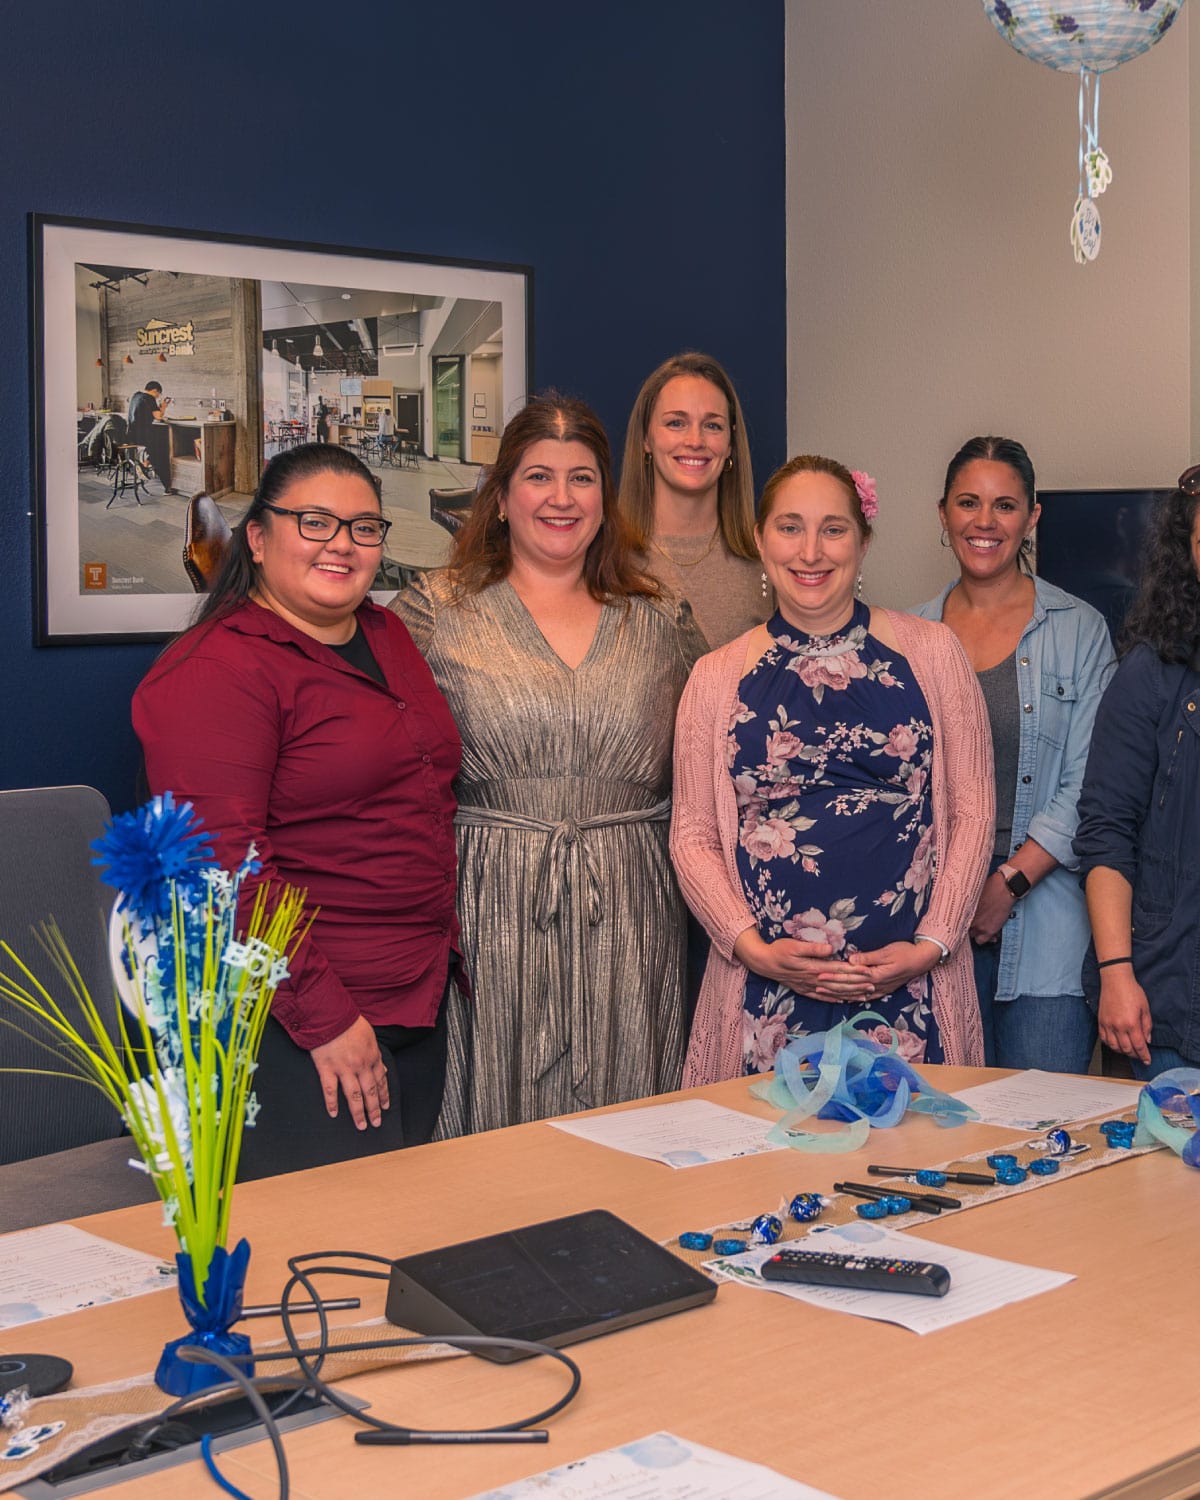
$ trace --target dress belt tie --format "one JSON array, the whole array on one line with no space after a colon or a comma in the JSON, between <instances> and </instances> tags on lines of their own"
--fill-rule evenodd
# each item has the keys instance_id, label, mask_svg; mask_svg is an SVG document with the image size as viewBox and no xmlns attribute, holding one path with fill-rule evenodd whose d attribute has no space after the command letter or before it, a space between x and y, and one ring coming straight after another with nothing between
<instances>
[{"instance_id":1,"label":"dress belt tie","mask_svg":"<svg viewBox=\"0 0 1200 1500\"><path fill-rule=\"evenodd\" d=\"M561 894L573 884L585 894L587 925L599 924L604 914L602 890L586 834L595 829L647 822L665 822L670 818L671 801L669 797L649 807L579 819L569 815L557 822L482 806L460 805L455 820L459 826L523 830L548 835L535 880L534 915L537 928L545 933L558 916ZM559 965L566 1002L565 1014L556 1014L546 995L534 1022L534 1077L541 1078L571 1049L572 1088L582 1108L594 1104L589 1087L591 1030L594 1020L588 994L589 968L584 947L581 906L576 906L577 919L551 945L554 951L550 963Z\"/></svg>"},{"instance_id":2,"label":"dress belt tie","mask_svg":"<svg viewBox=\"0 0 1200 1500\"><path fill-rule=\"evenodd\" d=\"M603 897L589 841L579 836L592 830L644 822L664 822L670 818L671 800L666 798L647 809L637 809L580 819L568 815L556 823L517 812L477 806L459 806L455 821L460 826L516 829L547 834L548 839L540 861L535 883L534 916L538 930L546 931L558 913L560 900L568 875L568 858L573 850L579 862L589 926L597 924L603 918Z\"/></svg>"}]
</instances>

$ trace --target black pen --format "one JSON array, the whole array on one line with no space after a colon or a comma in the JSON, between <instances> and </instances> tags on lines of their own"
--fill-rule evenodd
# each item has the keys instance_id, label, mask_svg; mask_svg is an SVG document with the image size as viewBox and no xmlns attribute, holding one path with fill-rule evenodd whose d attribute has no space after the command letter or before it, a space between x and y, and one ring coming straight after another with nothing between
<instances>
[{"instance_id":1,"label":"black pen","mask_svg":"<svg viewBox=\"0 0 1200 1500\"><path fill-rule=\"evenodd\" d=\"M241 1314L242 1319L276 1316L282 1316L282 1306L278 1304L243 1307ZM361 1303L357 1296L333 1299L323 1299L322 1306L326 1312L360 1308ZM289 1315L317 1312L317 1306L311 1302L289 1303Z\"/></svg>"},{"instance_id":2,"label":"black pen","mask_svg":"<svg viewBox=\"0 0 1200 1500\"><path fill-rule=\"evenodd\" d=\"M938 1170L950 1182L968 1185L979 1185L988 1186L995 1185L995 1175L969 1172L944 1171L940 1169L899 1168L873 1165L868 1165L867 1172L871 1175L906 1177L915 1177L919 1170Z\"/></svg>"},{"instance_id":3,"label":"black pen","mask_svg":"<svg viewBox=\"0 0 1200 1500\"><path fill-rule=\"evenodd\" d=\"M922 1196L904 1192L879 1188L869 1185L845 1182L834 1184L834 1190L873 1201L880 1201L886 1198L902 1196L908 1199L915 1210L934 1215L940 1214L942 1208L940 1204Z\"/></svg>"},{"instance_id":4,"label":"black pen","mask_svg":"<svg viewBox=\"0 0 1200 1500\"><path fill-rule=\"evenodd\" d=\"M438 1445L548 1443L548 1429L525 1429L517 1431L440 1431L405 1430L392 1431L376 1430L357 1431L354 1436L356 1442L365 1445Z\"/></svg>"}]
</instances>

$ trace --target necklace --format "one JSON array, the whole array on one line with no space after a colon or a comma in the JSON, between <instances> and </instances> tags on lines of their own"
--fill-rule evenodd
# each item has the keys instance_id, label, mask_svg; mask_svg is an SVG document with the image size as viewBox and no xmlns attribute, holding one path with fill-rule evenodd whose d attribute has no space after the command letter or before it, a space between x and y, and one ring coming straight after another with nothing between
<instances>
[{"instance_id":1,"label":"necklace","mask_svg":"<svg viewBox=\"0 0 1200 1500\"><path fill-rule=\"evenodd\" d=\"M699 557L687 562L677 559L656 540L651 538L651 546L678 569L696 567L708 557L712 552L720 535L720 525L719 520L706 547Z\"/></svg>"}]
</instances>

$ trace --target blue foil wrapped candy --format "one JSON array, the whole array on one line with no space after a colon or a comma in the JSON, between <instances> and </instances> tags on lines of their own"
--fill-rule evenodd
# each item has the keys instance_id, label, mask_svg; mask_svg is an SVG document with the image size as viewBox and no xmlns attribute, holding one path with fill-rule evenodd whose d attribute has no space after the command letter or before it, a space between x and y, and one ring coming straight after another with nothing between
<instances>
[{"instance_id":1,"label":"blue foil wrapped candy","mask_svg":"<svg viewBox=\"0 0 1200 1500\"><path fill-rule=\"evenodd\" d=\"M820 1195L813 1193L801 1193L794 1196L789 1206L789 1215L795 1222L810 1222L818 1218L824 1210L824 1204Z\"/></svg>"},{"instance_id":2,"label":"blue foil wrapped candy","mask_svg":"<svg viewBox=\"0 0 1200 1500\"><path fill-rule=\"evenodd\" d=\"M707 1251L713 1246L713 1236L707 1232L688 1231L679 1234L679 1244L681 1248L693 1251Z\"/></svg>"},{"instance_id":3,"label":"blue foil wrapped candy","mask_svg":"<svg viewBox=\"0 0 1200 1500\"><path fill-rule=\"evenodd\" d=\"M856 1214L863 1219L879 1219L888 1216L888 1208L886 1203L880 1200L871 1200L856 1205Z\"/></svg>"},{"instance_id":4,"label":"blue foil wrapped candy","mask_svg":"<svg viewBox=\"0 0 1200 1500\"><path fill-rule=\"evenodd\" d=\"M1071 1152L1072 1139L1069 1133L1064 1129L1060 1127L1048 1132L1046 1136L1046 1148L1052 1157L1065 1157Z\"/></svg>"},{"instance_id":5,"label":"blue foil wrapped candy","mask_svg":"<svg viewBox=\"0 0 1200 1500\"><path fill-rule=\"evenodd\" d=\"M1060 1167L1059 1161L1052 1157L1031 1160L1028 1169L1036 1175L1043 1176L1053 1175L1059 1171Z\"/></svg>"},{"instance_id":6,"label":"blue foil wrapped candy","mask_svg":"<svg viewBox=\"0 0 1200 1500\"><path fill-rule=\"evenodd\" d=\"M751 1226L750 1243L760 1245L773 1245L782 1237L783 1227L781 1219L774 1214L764 1213L755 1218Z\"/></svg>"},{"instance_id":7,"label":"blue foil wrapped candy","mask_svg":"<svg viewBox=\"0 0 1200 1500\"><path fill-rule=\"evenodd\" d=\"M740 1238L725 1238L714 1240L712 1247L714 1254L721 1256L730 1256L742 1253L747 1249L747 1241Z\"/></svg>"},{"instance_id":8,"label":"blue foil wrapped candy","mask_svg":"<svg viewBox=\"0 0 1200 1500\"><path fill-rule=\"evenodd\" d=\"M1009 1186L1019 1185L1025 1181L1028 1175L1027 1169L1014 1165L1009 1167L995 1168L996 1180L998 1184Z\"/></svg>"}]
</instances>

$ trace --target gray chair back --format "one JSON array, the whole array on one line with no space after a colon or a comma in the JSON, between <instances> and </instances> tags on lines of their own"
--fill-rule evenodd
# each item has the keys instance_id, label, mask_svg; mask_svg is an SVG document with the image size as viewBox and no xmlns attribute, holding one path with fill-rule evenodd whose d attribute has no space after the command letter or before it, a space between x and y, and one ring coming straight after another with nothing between
<instances>
[{"instance_id":1,"label":"gray chair back","mask_svg":"<svg viewBox=\"0 0 1200 1500\"><path fill-rule=\"evenodd\" d=\"M57 921L90 996L106 1020L114 1021L116 1004L107 955L107 924L113 896L91 863L90 841L101 834L110 809L104 797L92 787L75 786L0 791L0 936L30 968L74 1024L80 1019L78 1006L36 939L35 930L51 916ZM93 1087L78 1080L7 1072L0 1075L0 1165L117 1137L123 1129L114 1107ZM0 1068L59 1068L55 1058L7 1024L0 1024ZM26 1023L11 1002L0 1000L0 1022ZM21 979L8 956L0 952L0 964L7 975Z\"/></svg>"}]
</instances>

